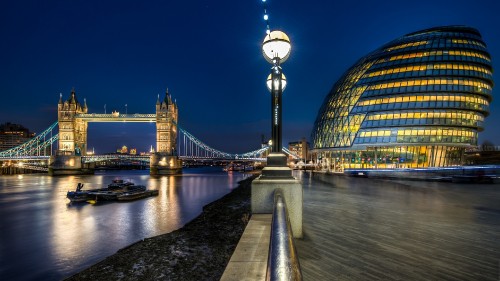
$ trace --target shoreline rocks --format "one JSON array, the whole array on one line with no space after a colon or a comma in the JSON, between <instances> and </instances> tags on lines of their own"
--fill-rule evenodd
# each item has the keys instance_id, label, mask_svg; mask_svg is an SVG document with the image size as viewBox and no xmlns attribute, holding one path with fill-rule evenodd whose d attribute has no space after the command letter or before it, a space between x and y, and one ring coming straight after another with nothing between
<instances>
[{"instance_id":1,"label":"shoreline rocks","mask_svg":"<svg viewBox=\"0 0 500 281\"><path fill-rule=\"evenodd\" d=\"M119 250L115 254L92 266L66 279L67 280L201 280L219 280L222 275L247 224L251 214L250 201L251 190L250 186L253 176L240 182L238 187L223 197L203 207L202 213L197 217L178 230L166 234L144 239Z\"/></svg>"}]
</instances>

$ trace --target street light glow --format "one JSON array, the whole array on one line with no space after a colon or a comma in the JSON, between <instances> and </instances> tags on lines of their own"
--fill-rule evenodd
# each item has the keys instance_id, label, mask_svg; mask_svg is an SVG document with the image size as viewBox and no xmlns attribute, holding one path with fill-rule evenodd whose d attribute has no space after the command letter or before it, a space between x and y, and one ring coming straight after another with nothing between
<instances>
[{"instance_id":1,"label":"street light glow","mask_svg":"<svg viewBox=\"0 0 500 281\"><path fill-rule=\"evenodd\" d=\"M269 74L269 76L267 78L266 84L269 91L272 91L272 74ZM281 79L282 90L285 90L287 84L286 77L282 72ZM275 90L276 89L279 87L279 80L275 80L274 83Z\"/></svg>"},{"instance_id":2,"label":"street light glow","mask_svg":"<svg viewBox=\"0 0 500 281\"><path fill-rule=\"evenodd\" d=\"M273 60L275 58L279 58L280 62L281 63L287 60L291 50L291 45L289 37L285 33L281 31L271 31L265 38L263 42L262 48L264 56L269 63L274 63Z\"/></svg>"}]
</instances>

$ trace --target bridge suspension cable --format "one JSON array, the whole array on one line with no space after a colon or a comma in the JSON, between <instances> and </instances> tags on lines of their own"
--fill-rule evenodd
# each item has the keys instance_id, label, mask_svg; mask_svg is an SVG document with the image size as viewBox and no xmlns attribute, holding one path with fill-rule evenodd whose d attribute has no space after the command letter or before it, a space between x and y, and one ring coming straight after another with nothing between
<instances>
[{"instance_id":1,"label":"bridge suspension cable","mask_svg":"<svg viewBox=\"0 0 500 281\"><path fill-rule=\"evenodd\" d=\"M268 146L248 152L240 154L233 154L221 151L213 148L209 146L178 125L178 129L181 134L179 134L178 149L179 156L186 158L192 158L229 159L261 159L264 152L270 148Z\"/></svg>"},{"instance_id":2,"label":"bridge suspension cable","mask_svg":"<svg viewBox=\"0 0 500 281\"><path fill-rule=\"evenodd\" d=\"M289 155L290 156L295 160L297 160L301 158L295 154L288 149L284 147L282 147L282 151Z\"/></svg>"},{"instance_id":3,"label":"bridge suspension cable","mask_svg":"<svg viewBox=\"0 0 500 281\"><path fill-rule=\"evenodd\" d=\"M37 136L22 144L10 149L5 150L0 152L0 157L5 157L28 156L35 156L38 154L39 157L42 152L45 156L46 152L46 148L50 145L54 143L58 138L58 134L52 135L52 132L58 124L58 122L55 122Z\"/></svg>"}]
</instances>

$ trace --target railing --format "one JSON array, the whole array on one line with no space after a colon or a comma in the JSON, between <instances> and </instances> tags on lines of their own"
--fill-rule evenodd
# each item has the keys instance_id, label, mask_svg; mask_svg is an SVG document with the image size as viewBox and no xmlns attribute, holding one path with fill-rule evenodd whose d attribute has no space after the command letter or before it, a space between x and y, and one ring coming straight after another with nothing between
<instances>
[{"instance_id":1,"label":"railing","mask_svg":"<svg viewBox=\"0 0 500 281\"><path fill-rule=\"evenodd\" d=\"M89 163L108 160L125 160L138 161L150 163L150 157L149 155L145 156L139 155L130 155L112 154L110 155L107 154L103 155L94 155L82 156L82 163Z\"/></svg>"},{"instance_id":2,"label":"railing","mask_svg":"<svg viewBox=\"0 0 500 281\"><path fill-rule=\"evenodd\" d=\"M271 229L271 235L266 280L302 280L302 276L299 262L294 245L292 232L285 201L281 189L276 189L274 196L274 205Z\"/></svg>"},{"instance_id":3,"label":"railing","mask_svg":"<svg viewBox=\"0 0 500 281\"><path fill-rule=\"evenodd\" d=\"M150 122L156 122L156 114L141 114L137 113L133 114L125 114L116 112L109 114L102 114L90 113L84 114L76 114L75 117L76 118L92 122L98 122L100 121L105 122L122 121L127 120L127 121Z\"/></svg>"}]
</instances>

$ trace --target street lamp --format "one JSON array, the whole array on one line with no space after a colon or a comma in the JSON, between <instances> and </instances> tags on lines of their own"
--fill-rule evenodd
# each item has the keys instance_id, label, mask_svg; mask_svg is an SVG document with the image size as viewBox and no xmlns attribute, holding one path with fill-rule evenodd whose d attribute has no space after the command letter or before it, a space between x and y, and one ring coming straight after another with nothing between
<instances>
[{"instance_id":1,"label":"street lamp","mask_svg":"<svg viewBox=\"0 0 500 281\"><path fill-rule=\"evenodd\" d=\"M268 78L267 79L267 86L268 90L272 93L272 87L273 85L271 84L273 80L272 79L272 74L269 74ZM286 77L282 72L282 77L281 81L282 85L282 90L284 91L286 88ZM277 80L273 82L275 82L275 88L277 88L279 87L278 83L280 82Z\"/></svg>"},{"instance_id":2,"label":"street lamp","mask_svg":"<svg viewBox=\"0 0 500 281\"><path fill-rule=\"evenodd\" d=\"M275 58L278 58L281 63L287 60L290 54L291 46L289 37L285 33L281 31L273 31L267 34L263 42L262 49L265 59L270 63L275 64Z\"/></svg>"},{"instance_id":3,"label":"street lamp","mask_svg":"<svg viewBox=\"0 0 500 281\"><path fill-rule=\"evenodd\" d=\"M282 149L282 95L283 91L286 86L286 79L282 71L280 64L286 61L290 55L291 45L289 37L283 31L273 31L265 36L262 46L263 55L268 62L272 64L271 73L266 82L271 94L271 106L272 118L271 122L272 134L272 152L281 153Z\"/></svg>"}]
</instances>

